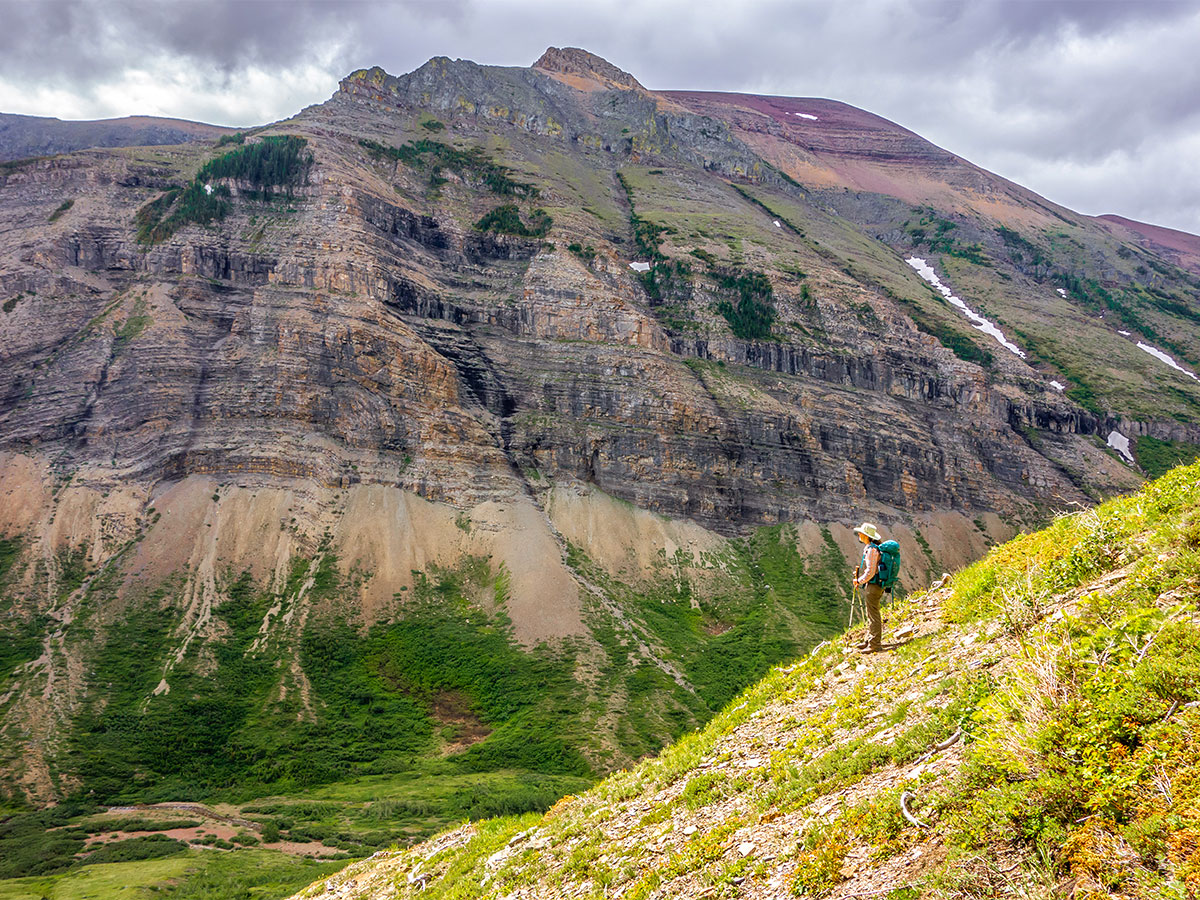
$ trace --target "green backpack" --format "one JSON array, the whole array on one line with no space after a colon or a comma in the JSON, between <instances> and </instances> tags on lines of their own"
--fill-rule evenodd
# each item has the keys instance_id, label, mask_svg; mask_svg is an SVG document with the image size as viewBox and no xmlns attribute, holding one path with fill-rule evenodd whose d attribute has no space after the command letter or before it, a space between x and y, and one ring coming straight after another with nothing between
<instances>
[{"instance_id":1,"label":"green backpack","mask_svg":"<svg viewBox=\"0 0 1200 900\"><path fill-rule=\"evenodd\" d=\"M899 544L893 540L889 540L877 545L880 552L880 559L876 576L884 590L890 591L897 582L900 570L901 560Z\"/></svg>"}]
</instances>

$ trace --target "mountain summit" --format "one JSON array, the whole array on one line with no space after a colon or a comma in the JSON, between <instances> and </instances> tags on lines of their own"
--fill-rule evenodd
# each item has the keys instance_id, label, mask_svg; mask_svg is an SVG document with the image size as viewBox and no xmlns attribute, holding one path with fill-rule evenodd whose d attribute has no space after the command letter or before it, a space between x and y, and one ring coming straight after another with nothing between
<instances>
[{"instance_id":1,"label":"mountain summit","mask_svg":"<svg viewBox=\"0 0 1200 900\"><path fill-rule=\"evenodd\" d=\"M591 86L645 91L642 85L631 75L598 56L580 48L562 48L550 47L533 65L534 69L559 77L570 85L587 89Z\"/></svg>"}]
</instances>

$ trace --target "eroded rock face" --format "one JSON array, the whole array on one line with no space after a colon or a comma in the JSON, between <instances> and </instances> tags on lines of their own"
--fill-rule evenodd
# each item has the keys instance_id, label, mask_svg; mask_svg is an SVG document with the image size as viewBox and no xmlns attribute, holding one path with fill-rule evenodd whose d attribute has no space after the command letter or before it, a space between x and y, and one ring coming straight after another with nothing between
<instances>
[{"instance_id":1,"label":"eroded rock face","mask_svg":"<svg viewBox=\"0 0 1200 900\"><path fill-rule=\"evenodd\" d=\"M551 47L533 64L533 68L554 74L580 79L584 82L590 81L615 87L643 91L645 90L636 78L600 57L580 48L563 48Z\"/></svg>"},{"instance_id":2,"label":"eroded rock face","mask_svg":"<svg viewBox=\"0 0 1200 900\"><path fill-rule=\"evenodd\" d=\"M406 121L409 109L450 113L456 137L492 121L523 137L507 162L539 168L536 153L563 153L604 116L640 137L661 130L660 153L682 165L703 149L679 130L678 117L620 72L574 51L549 51L534 70L496 69L438 59L400 79L372 70L353 74L330 103L313 109L282 128L308 138L317 162L308 187L284 210L245 203L216 229L187 228L161 246L138 245L131 214L155 192L139 159L95 154L67 166L48 160L6 175L4 215L14 237L2 260L5 289L18 300L1 321L7 362L0 376L0 443L10 448L53 445L76 465L102 461L147 479L257 472L312 478L329 485L379 481L463 504L520 491L525 468L592 482L614 495L727 532L776 520L845 517L847 502L898 511L997 510L1012 515L1054 498L1081 500L1080 486L1027 444L1020 427L1082 437L1102 429L1098 418L1059 398L989 381L908 326L880 332L848 323L843 300L824 300L815 313L825 339L741 340L729 334L701 291L689 301L702 327L683 329L664 320L629 269L620 219L564 223L554 245L476 230L469 223L489 201L477 186L453 181L436 196L429 195L420 169L369 160L357 139ZM601 148L577 152L577 173L540 166L545 204L563 204L584 170L603 184L604 201L619 217L629 213L611 172L630 154ZM545 79L538 70L604 77L610 99ZM880 305L868 288L831 272L839 292ZM54 225L38 219L67 193L79 197L71 211ZM587 259L562 249L573 238L600 247ZM720 124L704 139L744 152Z\"/></svg>"}]
</instances>

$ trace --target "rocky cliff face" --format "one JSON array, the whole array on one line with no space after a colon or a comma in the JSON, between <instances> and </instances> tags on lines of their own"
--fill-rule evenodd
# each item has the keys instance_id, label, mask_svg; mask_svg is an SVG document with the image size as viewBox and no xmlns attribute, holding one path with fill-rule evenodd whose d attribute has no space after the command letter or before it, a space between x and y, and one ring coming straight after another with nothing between
<instances>
[{"instance_id":1,"label":"rocky cliff face","mask_svg":"<svg viewBox=\"0 0 1200 900\"><path fill-rule=\"evenodd\" d=\"M48 798L101 777L80 762L79 722L118 701L85 677L115 628L137 609L160 609L166 623L132 715L170 706L186 684L215 675L220 646L277 667L246 706L318 725L334 701L312 686L313 634L337 619L363 629L403 622L410 599L433 583L496 616L520 650L570 647L569 671L595 703L577 719L585 770L605 771L717 709L733 686L715 686L704 649L756 635L731 665L737 686L831 628L843 589L829 584L856 547L847 525L874 518L902 538L909 582L970 558L1023 524L1140 482L1139 473L1104 443L1110 432L1197 442L1199 386L1117 333L1133 329L1189 366L1199 359L1194 279L1153 254L863 113L832 103L649 93L630 76L580 50L550 50L531 70L437 59L401 78L373 69L349 74L333 98L236 146L90 151L2 169L0 435L3 532L17 561L3 571L5 628L32 636L3 683L9 788ZM289 189L200 167L268 143L272 135L301 138L313 162ZM944 281L1025 347L1021 358L976 329L918 276L905 257L928 259ZM626 706L651 676L662 689L653 716L630 730ZM230 616L255 585L254 628ZM771 569L779 546L796 567ZM799 133L834 125L806 143Z\"/></svg>"}]
</instances>

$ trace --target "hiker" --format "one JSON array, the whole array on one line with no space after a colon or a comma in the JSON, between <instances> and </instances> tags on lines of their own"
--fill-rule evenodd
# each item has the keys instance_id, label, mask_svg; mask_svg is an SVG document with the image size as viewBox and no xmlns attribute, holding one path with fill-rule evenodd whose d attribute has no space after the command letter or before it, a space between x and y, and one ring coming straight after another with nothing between
<instances>
[{"instance_id":1,"label":"hiker","mask_svg":"<svg viewBox=\"0 0 1200 900\"><path fill-rule=\"evenodd\" d=\"M859 566L855 569L854 586L862 589L867 618L868 631L858 649L868 652L878 652L882 650L882 620L880 604L885 588L885 581L894 582L894 577L888 578L891 573L884 571L881 566L882 558L881 545L883 540L877 528L872 523L864 523L854 530L861 542L865 545Z\"/></svg>"}]
</instances>

